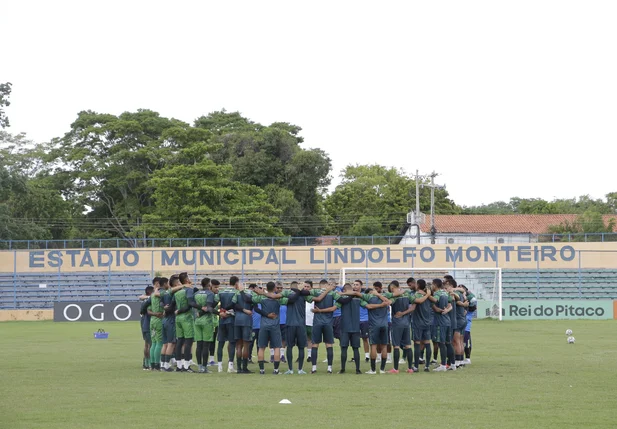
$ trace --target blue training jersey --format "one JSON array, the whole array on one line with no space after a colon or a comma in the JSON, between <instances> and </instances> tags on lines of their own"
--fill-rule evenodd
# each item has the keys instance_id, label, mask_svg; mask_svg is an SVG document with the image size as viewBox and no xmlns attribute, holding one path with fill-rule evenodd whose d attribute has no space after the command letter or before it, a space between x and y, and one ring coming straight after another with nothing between
<instances>
[{"instance_id":1,"label":"blue training jersey","mask_svg":"<svg viewBox=\"0 0 617 429\"><path fill-rule=\"evenodd\" d=\"M261 319L262 316L258 313L255 311L253 311L252 316L252 329L260 329ZM257 306L260 310L261 308L261 304L258 304Z\"/></svg>"},{"instance_id":2,"label":"blue training jersey","mask_svg":"<svg viewBox=\"0 0 617 429\"><path fill-rule=\"evenodd\" d=\"M341 310L341 309L337 307L337 308L333 313L333 317L339 317L342 315ZM342 293L342 287L338 286L335 289L336 292Z\"/></svg>"},{"instance_id":3,"label":"blue training jersey","mask_svg":"<svg viewBox=\"0 0 617 429\"><path fill-rule=\"evenodd\" d=\"M471 331L472 321L472 320L476 315L477 311L475 312L468 312L466 316L466 321L467 321L465 329L465 331Z\"/></svg>"},{"instance_id":4,"label":"blue training jersey","mask_svg":"<svg viewBox=\"0 0 617 429\"><path fill-rule=\"evenodd\" d=\"M286 305L282 305L280 308L280 314L279 312L280 321L280 325L286 325L287 307Z\"/></svg>"}]
</instances>

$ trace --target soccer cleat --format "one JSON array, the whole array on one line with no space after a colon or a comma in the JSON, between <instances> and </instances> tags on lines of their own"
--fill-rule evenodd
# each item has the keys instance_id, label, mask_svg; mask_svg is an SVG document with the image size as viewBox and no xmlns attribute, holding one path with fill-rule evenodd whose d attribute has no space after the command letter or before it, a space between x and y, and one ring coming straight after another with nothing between
<instances>
[{"instance_id":1,"label":"soccer cleat","mask_svg":"<svg viewBox=\"0 0 617 429\"><path fill-rule=\"evenodd\" d=\"M327 374L331 374L334 372L330 369L328 369L327 372Z\"/></svg>"},{"instance_id":2,"label":"soccer cleat","mask_svg":"<svg viewBox=\"0 0 617 429\"><path fill-rule=\"evenodd\" d=\"M184 372L192 373L196 373L195 372L192 368L188 367L190 368L184 370Z\"/></svg>"},{"instance_id":3,"label":"soccer cleat","mask_svg":"<svg viewBox=\"0 0 617 429\"><path fill-rule=\"evenodd\" d=\"M273 375L280 375L280 374L279 370L273 370Z\"/></svg>"},{"instance_id":4,"label":"soccer cleat","mask_svg":"<svg viewBox=\"0 0 617 429\"><path fill-rule=\"evenodd\" d=\"M424 372L430 372L430 368L427 366L426 368L425 366Z\"/></svg>"},{"instance_id":5,"label":"soccer cleat","mask_svg":"<svg viewBox=\"0 0 617 429\"><path fill-rule=\"evenodd\" d=\"M149 371L150 369L151 368L144 365L142 368L144 371Z\"/></svg>"},{"instance_id":6,"label":"soccer cleat","mask_svg":"<svg viewBox=\"0 0 617 429\"><path fill-rule=\"evenodd\" d=\"M414 369L410 368L406 370L406 373L412 374L418 370L414 371Z\"/></svg>"},{"instance_id":7,"label":"soccer cleat","mask_svg":"<svg viewBox=\"0 0 617 429\"><path fill-rule=\"evenodd\" d=\"M448 367L447 365L447 370L450 371L456 371L456 369L457 369L455 365L449 365Z\"/></svg>"},{"instance_id":8,"label":"soccer cleat","mask_svg":"<svg viewBox=\"0 0 617 429\"><path fill-rule=\"evenodd\" d=\"M292 370L287 370L287 371L282 374L285 375L293 375L294 373L294 371Z\"/></svg>"},{"instance_id":9,"label":"soccer cleat","mask_svg":"<svg viewBox=\"0 0 617 429\"><path fill-rule=\"evenodd\" d=\"M221 373L223 372L223 370L222 366L218 366L218 372Z\"/></svg>"},{"instance_id":10,"label":"soccer cleat","mask_svg":"<svg viewBox=\"0 0 617 429\"><path fill-rule=\"evenodd\" d=\"M425 362L426 361L422 358L419 358L419 362L420 364L424 364Z\"/></svg>"},{"instance_id":11,"label":"soccer cleat","mask_svg":"<svg viewBox=\"0 0 617 429\"><path fill-rule=\"evenodd\" d=\"M215 366L216 364L214 360L211 360L208 364L208 366Z\"/></svg>"},{"instance_id":12,"label":"soccer cleat","mask_svg":"<svg viewBox=\"0 0 617 429\"><path fill-rule=\"evenodd\" d=\"M356 370L356 374L359 375L363 374L362 373L360 370Z\"/></svg>"},{"instance_id":13,"label":"soccer cleat","mask_svg":"<svg viewBox=\"0 0 617 429\"><path fill-rule=\"evenodd\" d=\"M400 359L399 360L399 364L405 364L406 362L407 361L403 358L402 358Z\"/></svg>"},{"instance_id":14,"label":"soccer cleat","mask_svg":"<svg viewBox=\"0 0 617 429\"><path fill-rule=\"evenodd\" d=\"M317 372L317 370L311 370L311 374L316 374Z\"/></svg>"},{"instance_id":15,"label":"soccer cleat","mask_svg":"<svg viewBox=\"0 0 617 429\"><path fill-rule=\"evenodd\" d=\"M282 354L280 361L283 363L287 363L286 361L286 357L283 355Z\"/></svg>"},{"instance_id":16,"label":"soccer cleat","mask_svg":"<svg viewBox=\"0 0 617 429\"><path fill-rule=\"evenodd\" d=\"M260 375L265 375L265 370L260 369L259 371Z\"/></svg>"},{"instance_id":17,"label":"soccer cleat","mask_svg":"<svg viewBox=\"0 0 617 429\"><path fill-rule=\"evenodd\" d=\"M419 373L419 369L416 367L415 367L410 368L414 371L413 372L417 373L418 371Z\"/></svg>"},{"instance_id":18,"label":"soccer cleat","mask_svg":"<svg viewBox=\"0 0 617 429\"><path fill-rule=\"evenodd\" d=\"M345 372L346 371L342 369L338 371L337 374L344 374Z\"/></svg>"},{"instance_id":19,"label":"soccer cleat","mask_svg":"<svg viewBox=\"0 0 617 429\"><path fill-rule=\"evenodd\" d=\"M373 375L377 374L375 371L371 370L367 371L365 374Z\"/></svg>"},{"instance_id":20,"label":"soccer cleat","mask_svg":"<svg viewBox=\"0 0 617 429\"><path fill-rule=\"evenodd\" d=\"M432 360L431 360L430 364L438 365L438 362L434 359Z\"/></svg>"},{"instance_id":21,"label":"soccer cleat","mask_svg":"<svg viewBox=\"0 0 617 429\"><path fill-rule=\"evenodd\" d=\"M306 375L307 373L303 370L298 370L298 373L296 374L301 375Z\"/></svg>"},{"instance_id":22,"label":"soccer cleat","mask_svg":"<svg viewBox=\"0 0 617 429\"><path fill-rule=\"evenodd\" d=\"M192 359L190 360L189 361L189 366L194 365L195 365L195 363Z\"/></svg>"},{"instance_id":23,"label":"soccer cleat","mask_svg":"<svg viewBox=\"0 0 617 429\"><path fill-rule=\"evenodd\" d=\"M176 365L177 362L175 358L171 358L169 363L171 364L169 365Z\"/></svg>"},{"instance_id":24,"label":"soccer cleat","mask_svg":"<svg viewBox=\"0 0 617 429\"><path fill-rule=\"evenodd\" d=\"M387 364L392 363L392 360L391 359L387 359L386 362Z\"/></svg>"},{"instance_id":25,"label":"soccer cleat","mask_svg":"<svg viewBox=\"0 0 617 429\"><path fill-rule=\"evenodd\" d=\"M323 363L327 363L328 361L328 359L326 359L321 362Z\"/></svg>"},{"instance_id":26,"label":"soccer cleat","mask_svg":"<svg viewBox=\"0 0 617 429\"><path fill-rule=\"evenodd\" d=\"M392 374L398 374L399 372L399 370L397 370L393 368L394 369L392 369L388 371L387 372L387 373ZM381 374L381 371L380 372Z\"/></svg>"},{"instance_id":27,"label":"soccer cleat","mask_svg":"<svg viewBox=\"0 0 617 429\"><path fill-rule=\"evenodd\" d=\"M245 371L241 368L240 368L235 372L238 374L243 374L244 372Z\"/></svg>"},{"instance_id":28,"label":"soccer cleat","mask_svg":"<svg viewBox=\"0 0 617 429\"><path fill-rule=\"evenodd\" d=\"M204 366L203 365L199 365L198 372L201 373L205 373L206 370Z\"/></svg>"},{"instance_id":29,"label":"soccer cleat","mask_svg":"<svg viewBox=\"0 0 617 429\"><path fill-rule=\"evenodd\" d=\"M162 371L167 372L174 372L174 370L170 367L167 368L162 370Z\"/></svg>"},{"instance_id":30,"label":"soccer cleat","mask_svg":"<svg viewBox=\"0 0 617 429\"><path fill-rule=\"evenodd\" d=\"M365 363L368 363L370 359L367 357L365 357Z\"/></svg>"},{"instance_id":31,"label":"soccer cleat","mask_svg":"<svg viewBox=\"0 0 617 429\"><path fill-rule=\"evenodd\" d=\"M468 358L464 360L463 363L465 365L471 365L471 361L470 358Z\"/></svg>"},{"instance_id":32,"label":"soccer cleat","mask_svg":"<svg viewBox=\"0 0 617 429\"><path fill-rule=\"evenodd\" d=\"M382 374L386 374L386 371L385 370L381 370L380 368L379 373Z\"/></svg>"},{"instance_id":33,"label":"soccer cleat","mask_svg":"<svg viewBox=\"0 0 617 429\"><path fill-rule=\"evenodd\" d=\"M307 358L306 362L310 363L311 362L311 358L310 354Z\"/></svg>"},{"instance_id":34,"label":"soccer cleat","mask_svg":"<svg viewBox=\"0 0 617 429\"><path fill-rule=\"evenodd\" d=\"M237 372L233 367L229 367L227 371L229 373L237 373Z\"/></svg>"},{"instance_id":35,"label":"soccer cleat","mask_svg":"<svg viewBox=\"0 0 617 429\"><path fill-rule=\"evenodd\" d=\"M243 372L245 374L253 374L254 372L250 370L246 369L244 369Z\"/></svg>"},{"instance_id":36,"label":"soccer cleat","mask_svg":"<svg viewBox=\"0 0 617 429\"><path fill-rule=\"evenodd\" d=\"M444 372L448 370L446 366L444 365L439 365L437 368L433 369L433 372Z\"/></svg>"},{"instance_id":37,"label":"soccer cleat","mask_svg":"<svg viewBox=\"0 0 617 429\"><path fill-rule=\"evenodd\" d=\"M183 372L184 370L182 368L178 367L177 366L175 371L178 372Z\"/></svg>"}]
</instances>

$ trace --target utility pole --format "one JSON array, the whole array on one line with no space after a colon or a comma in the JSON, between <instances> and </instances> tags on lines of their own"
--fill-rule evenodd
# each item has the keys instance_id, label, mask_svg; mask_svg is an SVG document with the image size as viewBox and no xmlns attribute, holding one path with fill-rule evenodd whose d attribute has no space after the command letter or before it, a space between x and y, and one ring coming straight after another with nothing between
<instances>
[{"instance_id":1,"label":"utility pole","mask_svg":"<svg viewBox=\"0 0 617 429\"><path fill-rule=\"evenodd\" d=\"M435 188L442 189L446 186L435 185L434 178L439 175L433 171L431 175L430 174L431 180L431 185L425 185L431 187L431 228L430 233L431 231L431 244L435 244L436 231L435 224L435 217L434 198L434 194Z\"/></svg>"}]
</instances>

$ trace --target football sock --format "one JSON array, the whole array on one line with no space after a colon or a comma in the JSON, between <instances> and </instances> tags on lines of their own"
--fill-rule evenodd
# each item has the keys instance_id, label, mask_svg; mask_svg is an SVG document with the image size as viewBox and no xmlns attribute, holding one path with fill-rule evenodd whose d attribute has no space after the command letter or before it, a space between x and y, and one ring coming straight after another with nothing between
<instances>
[{"instance_id":1,"label":"football sock","mask_svg":"<svg viewBox=\"0 0 617 429\"><path fill-rule=\"evenodd\" d=\"M280 361L276 361L275 359L274 364L274 370L277 371L278 371L280 363Z\"/></svg>"},{"instance_id":2,"label":"football sock","mask_svg":"<svg viewBox=\"0 0 617 429\"><path fill-rule=\"evenodd\" d=\"M208 364L211 343L209 342L204 342L204 346L202 350L202 361L204 366L207 366Z\"/></svg>"},{"instance_id":3,"label":"football sock","mask_svg":"<svg viewBox=\"0 0 617 429\"><path fill-rule=\"evenodd\" d=\"M466 348L464 349L465 357L466 359L470 359L471 349L472 348Z\"/></svg>"},{"instance_id":4,"label":"football sock","mask_svg":"<svg viewBox=\"0 0 617 429\"><path fill-rule=\"evenodd\" d=\"M202 361L203 347L204 346L203 341L197 341L196 350L196 354L197 364L201 366L202 365Z\"/></svg>"},{"instance_id":5,"label":"football sock","mask_svg":"<svg viewBox=\"0 0 617 429\"><path fill-rule=\"evenodd\" d=\"M447 358L449 362L450 366L454 364L454 350L451 343L447 343L446 345L447 353Z\"/></svg>"},{"instance_id":6,"label":"football sock","mask_svg":"<svg viewBox=\"0 0 617 429\"><path fill-rule=\"evenodd\" d=\"M177 362L180 362L183 358L183 354L184 338L177 338L177 341L175 349L175 358Z\"/></svg>"},{"instance_id":7,"label":"football sock","mask_svg":"<svg viewBox=\"0 0 617 429\"><path fill-rule=\"evenodd\" d=\"M235 356L235 343L229 343L229 347L228 351L229 355L229 362L231 362L233 364Z\"/></svg>"},{"instance_id":8,"label":"football sock","mask_svg":"<svg viewBox=\"0 0 617 429\"><path fill-rule=\"evenodd\" d=\"M413 352L411 348L407 348L409 349L406 349L407 353L407 357L408 367L409 369L413 367L414 367L413 362Z\"/></svg>"},{"instance_id":9,"label":"football sock","mask_svg":"<svg viewBox=\"0 0 617 429\"><path fill-rule=\"evenodd\" d=\"M247 369L248 371L248 358L243 358L242 361L242 369L246 371Z\"/></svg>"},{"instance_id":10,"label":"football sock","mask_svg":"<svg viewBox=\"0 0 617 429\"><path fill-rule=\"evenodd\" d=\"M317 360L318 354L318 349L315 347L313 347L310 353L311 359L311 360L313 367L316 367Z\"/></svg>"},{"instance_id":11,"label":"football sock","mask_svg":"<svg viewBox=\"0 0 617 429\"><path fill-rule=\"evenodd\" d=\"M440 356L441 360L441 365L446 365L446 362L447 348L445 343L438 343Z\"/></svg>"},{"instance_id":12,"label":"football sock","mask_svg":"<svg viewBox=\"0 0 617 429\"><path fill-rule=\"evenodd\" d=\"M356 370L359 371L360 369L360 353L358 348L353 348L354 359L355 367L356 365Z\"/></svg>"},{"instance_id":13,"label":"football sock","mask_svg":"<svg viewBox=\"0 0 617 429\"><path fill-rule=\"evenodd\" d=\"M223 350L224 344L223 342L219 342L218 345L216 355L217 353L217 362L222 362L223 358Z\"/></svg>"},{"instance_id":14,"label":"football sock","mask_svg":"<svg viewBox=\"0 0 617 429\"><path fill-rule=\"evenodd\" d=\"M421 355L421 345L419 344L414 344L414 352L415 358L414 363L414 367L417 368L419 367L419 363Z\"/></svg>"},{"instance_id":15,"label":"football sock","mask_svg":"<svg viewBox=\"0 0 617 429\"><path fill-rule=\"evenodd\" d=\"M370 361L371 371L375 372L376 368L376 359L371 358Z\"/></svg>"},{"instance_id":16,"label":"football sock","mask_svg":"<svg viewBox=\"0 0 617 429\"><path fill-rule=\"evenodd\" d=\"M399 348L395 348L394 351L394 359L393 363L395 371L396 370L398 370L399 366L400 354L400 350Z\"/></svg>"},{"instance_id":17,"label":"football sock","mask_svg":"<svg viewBox=\"0 0 617 429\"><path fill-rule=\"evenodd\" d=\"M183 354L184 359L187 363L187 365L190 360L192 360L192 349L193 339L191 338L187 338L185 339L184 350L184 356Z\"/></svg>"},{"instance_id":18,"label":"football sock","mask_svg":"<svg viewBox=\"0 0 617 429\"><path fill-rule=\"evenodd\" d=\"M429 343L430 344L425 344L425 349L426 355L425 364L427 368L429 367L431 354L431 344Z\"/></svg>"},{"instance_id":19,"label":"football sock","mask_svg":"<svg viewBox=\"0 0 617 429\"><path fill-rule=\"evenodd\" d=\"M437 343L437 347L433 350L433 359L436 360L437 360L437 356L441 348L439 344L441 343Z\"/></svg>"},{"instance_id":20,"label":"football sock","mask_svg":"<svg viewBox=\"0 0 617 429\"><path fill-rule=\"evenodd\" d=\"M293 370L293 347L290 347L290 348L286 350L286 358L289 370Z\"/></svg>"},{"instance_id":21,"label":"football sock","mask_svg":"<svg viewBox=\"0 0 617 429\"><path fill-rule=\"evenodd\" d=\"M341 347L341 368L344 372L346 366L347 356L348 347Z\"/></svg>"},{"instance_id":22,"label":"football sock","mask_svg":"<svg viewBox=\"0 0 617 429\"><path fill-rule=\"evenodd\" d=\"M386 366L387 360L387 358L383 358L383 356L381 361L380 368L383 372L384 371Z\"/></svg>"},{"instance_id":23,"label":"football sock","mask_svg":"<svg viewBox=\"0 0 617 429\"><path fill-rule=\"evenodd\" d=\"M303 365L305 357L305 350L304 348L300 348L298 354L298 369L301 370L303 369ZM288 359L288 361L291 361L291 359Z\"/></svg>"},{"instance_id":24,"label":"football sock","mask_svg":"<svg viewBox=\"0 0 617 429\"><path fill-rule=\"evenodd\" d=\"M264 367L265 361L261 360L259 361L258 362L258 363L260 370L264 370Z\"/></svg>"},{"instance_id":25,"label":"football sock","mask_svg":"<svg viewBox=\"0 0 617 429\"><path fill-rule=\"evenodd\" d=\"M329 347L326 349L327 353L327 362L329 367L331 367L333 362L333 348L331 347Z\"/></svg>"}]
</instances>

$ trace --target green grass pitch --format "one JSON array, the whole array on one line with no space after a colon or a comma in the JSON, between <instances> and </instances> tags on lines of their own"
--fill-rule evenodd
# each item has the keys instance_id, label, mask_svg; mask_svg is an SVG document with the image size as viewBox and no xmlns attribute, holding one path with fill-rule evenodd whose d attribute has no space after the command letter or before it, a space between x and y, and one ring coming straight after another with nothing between
<instances>
[{"instance_id":1,"label":"green grass pitch","mask_svg":"<svg viewBox=\"0 0 617 429\"><path fill-rule=\"evenodd\" d=\"M209 427L213 424L240 427L300 428L305 427L368 428L379 427L492 428L520 428L615 427L617 415L617 369L616 321L553 321L519 322L476 321L472 331L474 346L471 366L457 372L386 375L325 374L325 351L320 350L319 374L314 375L272 376L272 365L267 364L268 375L198 374L146 372L141 369L141 339L139 323L90 323L8 322L0 323L0 342L3 358L0 380L4 393L0 405L0 428L142 428ZM108 340L93 340L93 332L102 327L111 334ZM576 344L566 344L565 331L573 328ZM338 367L339 350L335 345L335 371ZM278 404L282 398L290 399L291 405ZM365 372L369 365L362 362L362 368Z\"/></svg>"}]
</instances>

